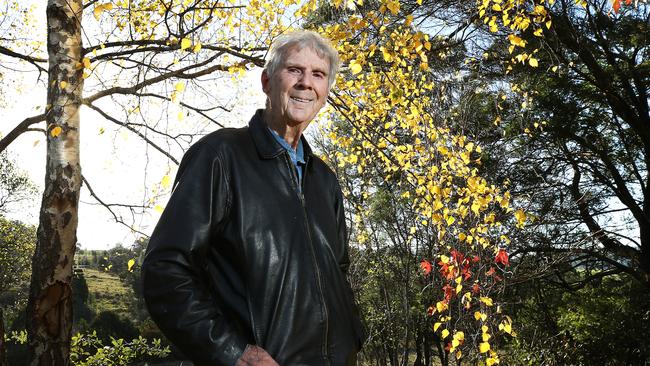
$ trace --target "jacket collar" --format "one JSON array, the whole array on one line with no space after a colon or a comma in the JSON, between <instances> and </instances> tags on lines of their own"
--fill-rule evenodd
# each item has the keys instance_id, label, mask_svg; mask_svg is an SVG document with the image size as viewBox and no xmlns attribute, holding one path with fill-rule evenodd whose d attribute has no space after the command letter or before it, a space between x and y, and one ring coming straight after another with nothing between
<instances>
[{"instance_id":1,"label":"jacket collar","mask_svg":"<svg viewBox=\"0 0 650 366\"><path fill-rule=\"evenodd\" d=\"M264 159L270 159L275 158L282 154L285 150L275 139L271 134L272 132L268 130L267 126L263 118L264 109L258 109L249 122L249 130L259 155ZM312 155L312 151L303 134L300 138L303 144L304 156L306 163Z\"/></svg>"}]
</instances>

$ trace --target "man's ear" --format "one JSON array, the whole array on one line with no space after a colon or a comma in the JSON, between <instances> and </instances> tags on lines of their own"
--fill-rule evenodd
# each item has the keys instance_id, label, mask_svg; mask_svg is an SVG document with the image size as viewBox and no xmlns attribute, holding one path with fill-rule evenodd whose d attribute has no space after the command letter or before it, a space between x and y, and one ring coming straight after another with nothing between
<instances>
[{"instance_id":1,"label":"man's ear","mask_svg":"<svg viewBox=\"0 0 650 366\"><path fill-rule=\"evenodd\" d=\"M269 93L269 88L270 78L266 70L263 70L261 77L262 88L264 93L267 94Z\"/></svg>"}]
</instances>

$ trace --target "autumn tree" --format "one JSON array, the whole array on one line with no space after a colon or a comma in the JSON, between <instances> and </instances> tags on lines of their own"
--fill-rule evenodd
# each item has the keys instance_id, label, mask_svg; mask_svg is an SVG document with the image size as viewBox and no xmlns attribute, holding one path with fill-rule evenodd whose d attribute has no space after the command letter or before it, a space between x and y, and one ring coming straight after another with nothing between
<instances>
[{"instance_id":1,"label":"autumn tree","mask_svg":"<svg viewBox=\"0 0 650 366\"><path fill-rule=\"evenodd\" d=\"M425 342L431 347L433 337L439 344L442 364L482 360L490 365L500 361L494 347L497 335L512 333L511 319L500 311L498 295L502 288L503 273L509 264L507 250L509 230L525 221L524 212L511 208L509 191L501 181L499 186L480 174L482 148L461 132L450 129L459 92L467 92L456 88L457 66L467 50L453 47L450 41L429 34L416 24L413 14L403 14L405 2L388 2L374 3L337 3L321 8L315 23L321 23L323 31L336 41L347 67L331 100L333 120L338 122L324 126L324 132L335 144L338 150L327 157L333 164L355 174L356 183L349 189L348 199L358 205L351 210L359 217L354 221L355 241L362 246L383 241L383 245L400 247L403 271L412 282L423 281L421 286L427 289L424 304L409 300L401 303L419 308L420 318L433 333ZM397 230L377 221L368 205L383 195L394 195L395 202L401 201L399 212L408 213L409 220L391 220L400 225ZM406 328L402 341L412 340L413 334ZM402 284L404 295L413 291ZM407 353L399 357L406 361Z\"/></svg>"}]
</instances>

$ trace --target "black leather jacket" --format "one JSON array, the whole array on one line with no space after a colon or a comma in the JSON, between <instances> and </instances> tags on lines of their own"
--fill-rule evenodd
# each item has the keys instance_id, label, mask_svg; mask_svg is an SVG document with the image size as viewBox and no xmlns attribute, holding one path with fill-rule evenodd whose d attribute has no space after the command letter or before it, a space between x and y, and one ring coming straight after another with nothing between
<instances>
[{"instance_id":1,"label":"black leather jacket","mask_svg":"<svg viewBox=\"0 0 650 366\"><path fill-rule=\"evenodd\" d=\"M306 164L300 194L295 169L286 150L276 142L262 119L261 109L252 119L248 128L222 129L208 135L191 147L181 162L172 195L151 237L142 268L144 295L150 314L166 336L198 365L234 365L248 343L265 348L281 366L302 365L352 365L363 338L357 311L346 275L349 260L341 191L334 174L320 159L313 155L303 137Z\"/></svg>"}]
</instances>

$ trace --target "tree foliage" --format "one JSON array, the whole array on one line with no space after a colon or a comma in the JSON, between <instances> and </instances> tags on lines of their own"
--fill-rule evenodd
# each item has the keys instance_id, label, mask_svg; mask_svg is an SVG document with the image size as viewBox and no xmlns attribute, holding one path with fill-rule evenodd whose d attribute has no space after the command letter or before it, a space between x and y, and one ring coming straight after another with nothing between
<instances>
[{"instance_id":1,"label":"tree foliage","mask_svg":"<svg viewBox=\"0 0 650 366\"><path fill-rule=\"evenodd\" d=\"M32 226L24 224L18 221L13 221L0 216L0 306L4 307L9 306L16 306L15 301L22 300L23 306L26 298L23 294L28 286L31 273L31 258L36 242L36 228Z\"/></svg>"},{"instance_id":2,"label":"tree foliage","mask_svg":"<svg viewBox=\"0 0 650 366\"><path fill-rule=\"evenodd\" d=\"M30 199L35 193L35 189L32 183L26 173L17 167L15 161L11 159L5 151L0 154L0 214L7 214L12 206Z\"/></svg>"}]
</instances>

